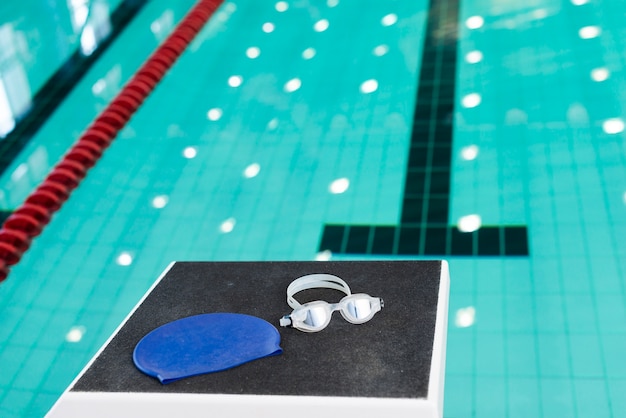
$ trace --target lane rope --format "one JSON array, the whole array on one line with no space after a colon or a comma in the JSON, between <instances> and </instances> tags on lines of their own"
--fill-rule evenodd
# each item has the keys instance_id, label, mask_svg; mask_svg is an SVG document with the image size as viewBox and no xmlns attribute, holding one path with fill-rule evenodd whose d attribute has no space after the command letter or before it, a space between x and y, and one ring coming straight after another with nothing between
<instances>
[{"instance_id":1,"label":"lane rope","mask_svg":"<svg viewBox=\"0 0 626 418\"><path fill-rule=\"evenodd\" d=\"M5 221L0 230L0 283L8 276L10 267L18 262L33 240L49 222L54 213L60 209L71 193L85 177L89 169L93 167L121 130L207 22L223 0L200 0L187 14L167 38L144 63L106 108L101 112L45 179Z\"/></svg>"}]
</instances>

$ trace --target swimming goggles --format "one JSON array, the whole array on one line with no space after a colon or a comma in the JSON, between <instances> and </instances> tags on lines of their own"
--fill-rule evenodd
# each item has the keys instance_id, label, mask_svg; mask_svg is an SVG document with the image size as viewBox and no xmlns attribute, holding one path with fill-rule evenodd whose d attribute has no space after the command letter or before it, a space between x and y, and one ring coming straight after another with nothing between
<instances>
[{"instance_id":1,"label":"swimming goggles","mask_svg":"<svg viewBox=\"0 0 626 418\"><path fill-rule=\"evenodd\" d=\"M289 326L305 332L319 332L329 324L333 311L340 311L341 315L349 322L355 324L361 324L370 320L384 305L383 299L376 297L372 297L364 293L352 294L348 284L340 278L329 274L311 274L296 279L287 287L287 303L294 309L292 313L280 319L280 325L284 327ZM339 303L331 304L324 301L315 301L301 304L294 298L295 294L301 291L315 288L323 288L334 289L347 294Z\"/></svg>"}]
</instances>

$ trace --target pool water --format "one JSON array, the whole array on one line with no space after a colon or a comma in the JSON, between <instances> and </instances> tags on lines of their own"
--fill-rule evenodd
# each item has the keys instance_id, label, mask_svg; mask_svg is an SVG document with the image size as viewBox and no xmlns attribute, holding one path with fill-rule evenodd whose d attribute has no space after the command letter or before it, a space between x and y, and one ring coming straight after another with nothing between
<instances>
[{"instance_id":1,"label":"pool water","mask_svg":"<svg viewBox=\"0 0 626 418\"><path fill-rule=\"evenodd\" d=\"M318 0L269 1L231 0L222 5L20 261L0 289L0 417L43 416L162 271L173 260L207 261L446 258L450 263L451 282L444 417L626 417L626 235L626 139L624 132L626 81L626 3L606 0L398 0L394 1ZM32 119L40 128L0 170L0 207L7 215L21 203L195 2L147 2L89 67L51 114ZM27 2L0 4L0 94L0 123L0 143L10 144L12 124L28 111L31 99L77 49L88 55L96 47L84 34L89 23L122 5L122 1Z\"/></svg>"}]
</instances>

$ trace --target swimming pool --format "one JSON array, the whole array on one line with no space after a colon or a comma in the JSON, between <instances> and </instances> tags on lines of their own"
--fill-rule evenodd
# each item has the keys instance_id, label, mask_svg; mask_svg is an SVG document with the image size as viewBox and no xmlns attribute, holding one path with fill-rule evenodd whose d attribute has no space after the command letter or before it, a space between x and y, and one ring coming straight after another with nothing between
<instances>
[{"instance_id":1,"label":"swimming pool","mask_svg":"<svg viewBox=\"0 0 626 418\"><path fill-rule=\"evenodd\" d=\"M626 348L626 151L624 124L625 5L619 1L583 0L486 1L427 0L378 2L348 0L269 2L236 0L224 3L122 132L0 287L0 416L42 416L171 260L270 260L444 258L450 260L451 282L445 409L445 417L626 416L626 364L621 357ZM4 170L0 179L0 210L15 209L194 3L187 0L175 3L156 1L146 3L87 71ZM43 13L33 1L0 6L0 27L14 49L2 44L0 72L6 85L7 70L34 94L69 56L84 45L80 15L61 4ZM109 10L115 10L123 2L109 1Z\"/></svg>"}]
</instances>

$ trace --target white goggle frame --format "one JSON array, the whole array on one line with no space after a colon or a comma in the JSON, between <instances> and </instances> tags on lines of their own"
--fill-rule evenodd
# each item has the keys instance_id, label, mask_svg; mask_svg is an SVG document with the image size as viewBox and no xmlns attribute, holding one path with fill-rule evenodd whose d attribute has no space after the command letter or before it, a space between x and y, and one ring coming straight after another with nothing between
<instances>
[{"instance_id":1,"label":"white goggle frame","mask_svg":"<svg viewBox=\"0 0 626 418\"><path fill-rule=\"evenodd\" d=\"M296 279L287 287L287 303L294 309L292 313L280 319L280 325L284 327L289 326L305 332L318 332L325 328L330 322L333 312L338 310L347 321L354 324L361 324L370 320L384 305L383 299L376 297L372 297L364 293L352 294L348 284L340 278L329 274L311 274ZM326 288L338 290L347 295L336 304L330 304L324 301L315 301L301 304L294 298L295 294L301 291L315 288Z\"/></svg>"}]
</instances>

